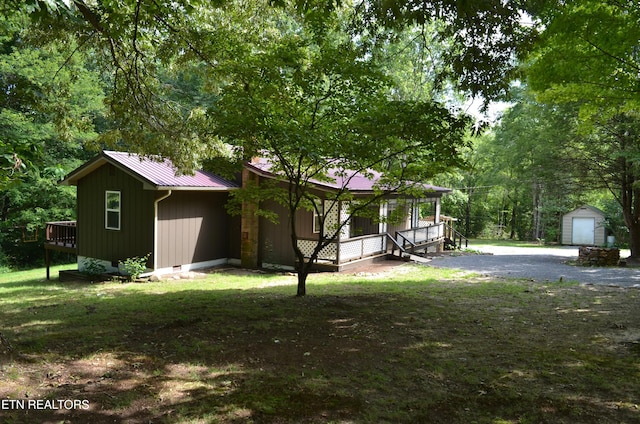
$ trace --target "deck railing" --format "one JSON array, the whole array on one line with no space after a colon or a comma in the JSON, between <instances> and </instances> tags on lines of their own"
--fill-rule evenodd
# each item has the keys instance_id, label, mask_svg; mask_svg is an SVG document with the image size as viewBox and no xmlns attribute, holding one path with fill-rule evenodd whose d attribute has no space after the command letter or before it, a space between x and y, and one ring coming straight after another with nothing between
<instances>
[{"instance_id":1,"label":"deck railing","mask_svg":"<svg viewBox=\"0 0 640 424\"><path fill-rule=\"evenodd\" d=\"M77 232L77 225L76 221L62 221L58 222L50 222L46 223L45 239L45 243L51 245L59 246L61 247L76 248L77 238L76 240Z\"/></svg>"},{"instance_id":2,"label":"deck railing","mask_svg":"<svg viewBox=\"0 0 640 424\"><path fill-rule=\"evenodd\" d=\"M466 237L449 225L445 223L445 231L444 236L452 241L454 248L462 248L462 244L464 243L464 247L468 249L468 241L467 237Z\"/></svg>"},{"instance_id":3,"label":"deck railing","mask_svg":"<svg viewBox=\"0 0 640 424\"><path fill-rule=\"evenodd\" d=\"M410 249L417 246L438 241L444 238L444 223L438 223L430 226L410 229L396 232L396 240L402 243L402 247L406 249Z\"/></svg>"},{"instance_id":4,"label":"deck railing","mask_svg":"<svg viewBox=\"0 0 640 424\"><path fill-rule=\"evenodd\" d=\"M77 225L76 221L61 221L59 222L50 222L46 223L45 236L45 241L44 245L45 249L46 275L46 279L49 280L50 276L50 251L52 250L70 253L77 253Z\"/></svg>"},{"instance_id":5,"label":"deck railing","mask_svg":"<svg viewBox=\"0 0 640 424\"><path fill-rule=\"evenodd\" d=\"M373 234L349 239L340 242L339 247L339 263L360 259L378 254L385 253L387 249L387 243L386 234Z\"/></svg>"},{"instance_id":6,"label":"deck railing","mask_svg":"<svg viewBox=\"0 0 640 424\"><path fill-rule=\"evenodd\" d=\"M388 233L378 234L372 234L333 242L329 244L321 250L318 256L318 262L329 262L338 265L351 261L388 252L389 241L402 251L409 250L413 247L439 241L444 238L444 228L442 223L426 227L418 228L397 232L394 240ZM306 258L310 257L317 245L317 240L311 239L298 239L297 244Z\"/></svg>"}]
</instances>

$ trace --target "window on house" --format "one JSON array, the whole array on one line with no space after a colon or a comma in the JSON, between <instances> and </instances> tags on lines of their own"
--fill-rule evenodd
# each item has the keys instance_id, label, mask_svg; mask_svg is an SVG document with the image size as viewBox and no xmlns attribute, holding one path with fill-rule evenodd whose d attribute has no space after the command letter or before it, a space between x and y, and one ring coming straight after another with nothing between
<instances>
[{"instance_id":1,"label":"window on house","mask_svg":"<svg viewBox=\"0 0 640 424\"><path fill-rule=\"evenodd\" d=\"M320 233L322 226L322 215L324 214L324 210L323 206L322 201L316 201L316 208L314 208L313 213L313 233L316 234L316 233Z\"/></svg>"},{"instance_id":2,"label":"window on house","mask_svg":"<svg viewBox=\"0 0 640 424\"><path fill-rule=\"evenodd\" d=\"M121 193L118 191L106 191L105 198L106 211L105 216L105 228L113 230L120 230L121 216Z\"/></svg>"}]
</instances>

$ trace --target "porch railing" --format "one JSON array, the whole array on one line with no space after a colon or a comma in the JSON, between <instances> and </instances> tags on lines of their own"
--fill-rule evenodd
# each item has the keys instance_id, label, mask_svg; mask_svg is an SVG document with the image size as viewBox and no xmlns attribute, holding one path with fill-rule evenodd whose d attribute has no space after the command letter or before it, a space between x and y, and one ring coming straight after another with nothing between
<instances>
[{"instance_id":1,"label":"porch railing","mask_svg":"<svg viewBox=\"0 0 640 424\"><path fill-rule=\"evenodd\" d=\"M449 225L445 223L445 232L444 236L452 241L454 248L461 248L463 243L465 248L468 248L468 239L462 234Z\"/></svg>"},{"instance_id":2,"label":"porch railing","mask_svg":"<svg viewBox=\"0 0 640 424\"><path fill-rule=\"evenodd\" d=\"M392 237L386 233L368 235L332 242L321 250L318 256L318 262L330 262L337 265L351 261L388 252L389 241L402 252L410 250L415 247L439 241L444 238L444 224L440 223L426 227L418 228L396 232L396 238ZM317 245L317 240L311 239L298 239L297 244L306 258L310 257Z\"/></svg>"},{"instance_id":3,"label":"porch railing","mask_svg":"<svg viewBox=\"0 0 640 424\"><path fill-rule=\"evenodd\" d=\"M63 221L59 222L50 222L46 223L45 240L45 244L71 248L76 248L77 238L77 225L76 221Z\"/></svg>"},{"instance_id":4,"label":"porch railing","mask_svg":"<svg viewBox=\"0 0 640 424\"><path fill-rule=\"evenodd\" d=\"M438 223L430 226L410 229L396 232L396 239L401 243L403 248L408 249L414 248L414 247L439 241L444 238L444 223Z\"/></svg>"}]
</instances>

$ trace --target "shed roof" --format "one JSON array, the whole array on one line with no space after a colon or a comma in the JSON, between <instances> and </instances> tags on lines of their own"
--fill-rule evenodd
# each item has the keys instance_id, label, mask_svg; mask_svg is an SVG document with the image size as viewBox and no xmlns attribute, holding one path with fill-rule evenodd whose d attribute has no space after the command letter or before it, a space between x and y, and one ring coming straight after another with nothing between
<instances>
[{"instance_id":1,"label":"shed roof","mask_svg":"<svg viewBox=\"0 0 640 424\"><path fill-rule=\"evenodd\" d=\"M192 175L177 175L177 170L169 159L144 157L136 154L112 151L103 151L100 155L71 172L61 183L65 185L77 185L79 180L103 165L109 163L128 173L143 182L146 189L165 190L171 189L178 190L215 190L224 191L238 188L237 184L211 173L204 171L197 171Z\"/></svg>"},{"instance_id":2,"label":"shed roof","mask_svg":"<svg viewBox=\"0 0 640 424\"><path fill-rule=\"evenodd\" d=\"M596 207L589 205L584 205L582 206L577 208L565 214L565 215L569 215L577 212L581 210L588 210L596 214L604 217L606 215L603 211Z\"/></svg>"},{"instance_id":3,"label":"shed roof","mask_svg":"<svg viewBox=\"0 0 640 424\"><path fill-rule=\"evenodd\" d=\"M335 169L327 169L327 175L333 181L325 181L311 180L312 183L321 188L332 190L339 190L345 188L352 192L369 193L375 189L376 184L383 175L379 172L372 170L367 171L367 174L354 171L348 171L340 172ZM272 171L273 165L268 159L261 158L255 159L246 165L249 169L263 176L270 178L278 178L277 174ZM428 191L436 193L446 193L451 192L451 189L430 185L424 184L420 186Z\"/></svg>"}]
</instances>

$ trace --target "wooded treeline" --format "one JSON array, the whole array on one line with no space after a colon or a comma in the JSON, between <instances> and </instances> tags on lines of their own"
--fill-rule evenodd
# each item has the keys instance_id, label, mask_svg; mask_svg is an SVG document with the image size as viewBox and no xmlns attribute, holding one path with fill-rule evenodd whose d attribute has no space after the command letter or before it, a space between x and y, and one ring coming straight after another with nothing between
<instances>
[{"instance_id":1,"label":"wooded treeline","mask_svg":"<svg viewBox=\"0 0 640 424\"><path fill-rule=\"evenodd\" d=\"M185 172L207 164L225 163L225 170L252 152L267 150L284 169L310 169L321 179L323 157L340 157L343 166L381 166L390 176L411 177L456 188L444 201L443 213L459 219L457 228L467 235L558 241L560 216L585 202L605 210L610 219L608 225L620 242L630 241L632 254L640 254L640 237L638 116L640 7L634 2L582 0L517 4L495 0L485 2L433 1L348 2L296 1L258 2L183 0L170 2L127 0L84 1L80 0L8 1L0 10L0 267L32 266L41 262L44 222L74 219L75 191L57 185L64 175L105 147L168 156ZM512 102L499 121L462 130L469 122L460 107L471 96Z\"/></svg>"},{"instance_id":2,"label":"wooded treeline","mask_svg":"<svg viewBox=\"0 0 640 424\"><path fill-rule=\"evenodd\" d=\"M532 16L531 25L539 25L540 31L533 48L519 60L521 84L511 91L514 106L506 112L499 125L478 144L471 156L470 167L459 178L458 215L465 216L464 228L472 235L500 233L512 238L558 240L559 215L585 203L600 207L608 217L608 228L622 244L628 243L634 260L640 253L640 141L639 137L640 59L638 48L640 37L640 7L637 2L623 1L572 0L564 2L551 2Z\"/></svg>"},{"instance_id":3,"label":"wooded treeline","mask_svg":"<svg viewBox=\"0 0 640 424\"><path fill-rule=\"evenodd\" d=\"M457 230L474 238L498 238L558 243L561 239L561 223L563 215L583 205L595 206L605 212L607 233L614 236L620 246L629 246L629 232L625 224L620 203L615 198L616 176L624 173L620 161L609 160L616 155L616 144L612 141L613 133L625 130L619 122L612 121L606 126L595 126L586 134L579 126L579 107L574 104L550 105L536 102L528 89L514 89L514 104L503 111L498 122L482 135L474 139L473 150L468 152L467 168L441 176L440 183L453 188L454 192L443 199L443 211L458 219Z\"/></svg>"}]
</instances>

